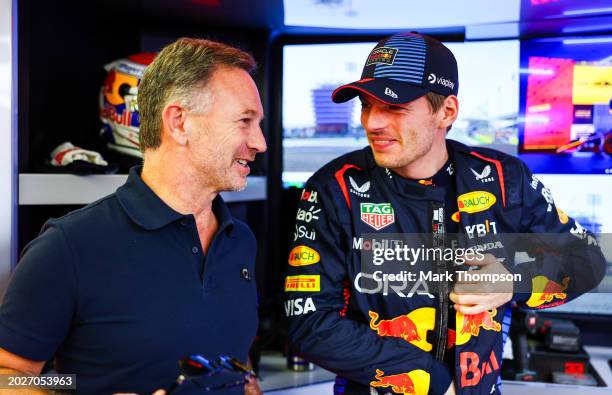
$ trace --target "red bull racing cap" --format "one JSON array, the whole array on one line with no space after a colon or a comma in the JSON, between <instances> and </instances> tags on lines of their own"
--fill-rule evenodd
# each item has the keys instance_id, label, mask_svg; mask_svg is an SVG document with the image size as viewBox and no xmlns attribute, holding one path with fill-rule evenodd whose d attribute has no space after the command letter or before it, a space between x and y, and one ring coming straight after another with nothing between
<instances>
[{"instance_id":1,"label":"red bull racing cap","mask_svg":"<svg viewBox=\"0 0 612 395\"><path fill-rule=\"evenodd\" d=\"M436 39L415 33L398 33L380 40L370 53L366 61L360 80L339 87L332 94L332 100L337 103L345 102L363 93L370 95L383 102L394 105L407 103L417 99L431 91L446 96L458 94L458 72L456 59L450 50Z\"/></svg>"}]
</instances>

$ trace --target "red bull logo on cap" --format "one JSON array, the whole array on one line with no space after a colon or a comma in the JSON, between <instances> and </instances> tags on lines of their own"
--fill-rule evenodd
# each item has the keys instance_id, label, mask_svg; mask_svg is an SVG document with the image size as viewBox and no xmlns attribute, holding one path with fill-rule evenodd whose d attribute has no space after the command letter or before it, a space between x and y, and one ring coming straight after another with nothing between
<instances>
[{"instance_id":1,"label":"red bull logo on cap","mask_svg":"<svg viewBox=\"0 0 612 395\"><path fill-rule=\"evenodd\" d=\"M554 303L554 305L563 304L567 296L566 292L570 279L569 277L565 277L560 284L554 281L550 280L545 276L537 276L532 279L532 292L530 298L526 301L527 306L534 308L539 308L550 307L554 299L558 299L558 301Z\"/></svg>"},{"instance_id":2,"label":"red bull logo on cap","mask_svg":"<svg viewBox=\"0 0 612 395\"><path fill-rule=\"evenodd\" d=\"M427 331L434 329L435 319L435 309L431 307L422 307L414 310L407 314L398 316L387 320L379 320L379 314L373 311L369 311L370 321L370 328L375 331L380 336L388 336L400 338L416 346L425 351L429 351L433 348L431 344L427 342Z\"/></svg>"},{"instance_id":3,"label":"red bull logo on cap","mask_svg":"<svg viewBox=\"0 0 612 395\"><path fill-rule=\"evenodd\" d=\"M495 321L495 317L497 314L497 309L493 309L477 314L471 315L467 315L457 312L456 317L456 344L461 345L467 343L472 336L479 336L481 328L485 330L489 330L498 332L501 331L501 324Z\"/></svg>"},{"instance_id":4,"label":"red bull logo on cap","mask_svg":"<svg viewBox=\"0 0 612 395\"><path fill-rule=\"evenodd\" d=\"M410 372L384 376L384 370L376 369L375 381L370 382L370 386L377 388L388 388L390 387L393 392L406 395L426 395L429 389L430 377L429 373L419 369L410 371Z\"/></svg>"},{"instance_id":5,"label":"red bull logo on cap","mask_svg":"<svg viewBox=\"0 0 612 395\"><path fill-rule=\"evenodd\" d=\"M392 65L394 61L396 55L398 51L396 48L386 47L379 47L374 49L373 49L368 58L366 63L366 67L372 64L379 64Z\"/></svg>"}]
</instances>

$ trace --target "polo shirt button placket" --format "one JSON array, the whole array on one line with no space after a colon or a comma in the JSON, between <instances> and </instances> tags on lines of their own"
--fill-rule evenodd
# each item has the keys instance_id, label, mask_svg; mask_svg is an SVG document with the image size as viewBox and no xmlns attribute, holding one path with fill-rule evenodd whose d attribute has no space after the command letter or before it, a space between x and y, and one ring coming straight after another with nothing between
<instances>
[{"instance_id":1,"label":"polo shirt button placket","mask_svg":"<svg viewBox=\"0 0 612 395\"><path fill-rule=\"evenodd\" d=\"M192 249L191 248L193 254L197 254L199 250L197 246L193 246Z\"/></svg>"}]
</instances>

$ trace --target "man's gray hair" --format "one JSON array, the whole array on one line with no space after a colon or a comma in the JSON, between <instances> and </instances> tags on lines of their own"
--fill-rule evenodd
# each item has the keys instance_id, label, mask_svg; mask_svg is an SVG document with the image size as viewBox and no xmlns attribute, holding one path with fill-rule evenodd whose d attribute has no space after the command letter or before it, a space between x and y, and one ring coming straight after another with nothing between
<instances>
[{"instance_id":1,"label":"man's gray hair","mask_svg":"<svg viewBox=\"0 0 612 395\"><path fill-rule=\"evenodd\" d=\"M155 149L161 145L162 117L162 111L165 105L172 101L177 101L190 110L204 112L212 102L213 98L211 92L205 89L215 70L221 66L241 68L250 73L256 68L256 63L251 55L237 48L221 43L209 40L189 38L181 38L162 49L145 71L138 89L137 99L138 103L140 120L140 150Z\"/></svg>"}]
</instances>

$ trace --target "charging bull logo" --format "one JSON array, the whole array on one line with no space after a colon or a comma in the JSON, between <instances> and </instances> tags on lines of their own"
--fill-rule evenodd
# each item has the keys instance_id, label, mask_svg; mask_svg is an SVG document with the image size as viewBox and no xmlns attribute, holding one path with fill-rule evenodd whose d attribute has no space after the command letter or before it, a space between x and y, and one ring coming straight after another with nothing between
<instances>
[{"instance_id":1,"label":"charging bull logo","mask_svg":"<svg viewBox=\"0 0 612 395\"><path fill-rule=\"evenodd\" d=\"M456 342L456 331L451 329L448 329L447 332L447 340L446 349L448 350L455 346Z\"/></svg>"},{"instance_id":2,"label":"charging bull logo","mask_svg":"<svg viewBox=\"0 0 612 395\"><path fill-rule=\"evenodd\" d=\"M378 333L379 336L390 336L400 338L416 346L425 351L431 351L432 345L426 341L428 330L433 330L435 322L435 309L431 307L424 307L416 309L405 315L398 316L388 320L379 320L379 314L369 310L370 322L370 328Z\"/></svg>"},{"instance_id":3,"label":"charging bull logo","mask_svg":"<svg viewBox=\"0 0 612 395\"><path fill-rule=\"evenodd\" d=\"M495 317L497 314L497 308L477 314L471 315L467 315L457 312L456 317L456 344L461 345L467 343L472 336L478 336L480 333L480 329L496 331L497 332L501 331L501 324L495 321Z\"/></svg>"},{"instance_id":4,"label":"charging bull logo","mask_svg":"<svg viewBox=\"0 0 612 395\"><path fill-rule=\"evenodd\" d=\"M412 370L410 372L384 376L384 370L376 369L375 381L370 382L370 386L378 388L391 388L392 391L399 394L410 395L424 395L428 394L430 378L429 374L423 370Z\"/></svg>"},{"instance_id":5,"label":"charging bull logo","mask_svg":"<svg viewBox=\"0 0 612 395\"><path fill-rule=\"evenodd\" d=\"M569 277L565 277L560 284L554 281L550 280L545 276L537 276L532 279L532 292L530 297L526 303L528 307L537 308L550 307L541 305L553 302L554 299L560 299L553 305L563 304L568 295L564 292L567 290L570 279Z\"/></svg>"}]
</instances>

